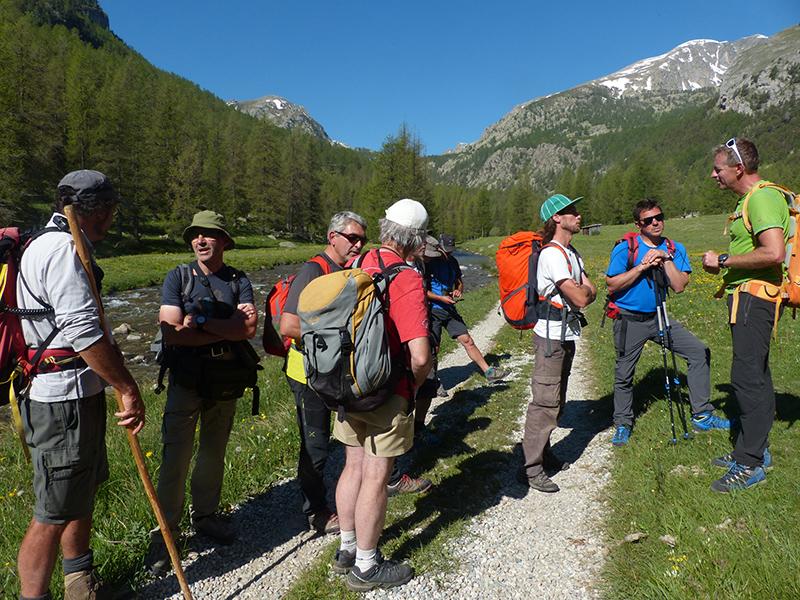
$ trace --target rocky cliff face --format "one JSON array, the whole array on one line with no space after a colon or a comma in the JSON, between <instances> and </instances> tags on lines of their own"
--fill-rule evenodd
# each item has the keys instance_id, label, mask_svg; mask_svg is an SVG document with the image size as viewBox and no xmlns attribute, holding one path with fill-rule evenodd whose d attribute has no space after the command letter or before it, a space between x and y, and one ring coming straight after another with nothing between
<instances>
[{"instance_id":1,"label":"rocky cliff face","mask_svg":"<svg viewBox=\"0 0 800 600\"><path fill-rule=\"evenodd\" d=\"M470 186L509 187L523 173L529 174L531 185L547 185L563 168L576 166L593 155L593 141L599 136L651 123L658 116L675 110L706 104L717 98L722 109L750 112L797 97L800 78L800 27L795 27L769 38L758 34L731 42L708 40L689 41L664 54L637 62L609 75L560 93L526 102L514 108L498 122L488 127L477 142L460 145L445 155L431 158L435 171L442 179Z\"/></svg>"},{"instance_id":2,"label":"rocky cliff face","mask_svg":"<svg viewBox=\"0 0 800 600\"><path fill-rule=\"evenodd\" d=\"M241 101L232 100L227 102L228 105L257 118L268 120L280 127L288 129L298 129L331 143L330 138L322 126L310 116L303 107L278 96L269 95L258 99Z\"/></svg>"}]
</instances>

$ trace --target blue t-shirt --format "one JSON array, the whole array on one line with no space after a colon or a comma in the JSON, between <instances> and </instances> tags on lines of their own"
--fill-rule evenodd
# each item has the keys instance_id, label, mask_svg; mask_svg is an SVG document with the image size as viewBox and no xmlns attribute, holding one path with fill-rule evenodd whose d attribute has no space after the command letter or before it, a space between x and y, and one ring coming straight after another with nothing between
<instances>
[{"instance_id":1,"label":"blue t-shirt","mask_svg":"<svg viewBox=\"0 0 800 600\"><path fill-rule=\"evenodd\" d=\"M429 283L429 288L435 295L447 296L451 294L462 277L462 273L458 262L452 255L445 258L439 258L428 261L425 265L425 270L426 278ZM431 306L435 308L449 309L452 305L443 303L438 301L431 301Z\"/></svg>"},{"instance_id":2,"label":"blue t-shirt","mask_svg":"<svg viewBox=\"0 0 800 600\"><path fill-rule=\"evenodd\" d=\"M655 312L656 308L655 294L652 282L647 276L649 271L645 271L633 284L613 299L617 306L623 309L638 312ZM606 274L610 278L628 271L627 261L628 257L628 242L622 241L613 248ZM691 273L692 269L684 246L678 242L673 242L675 246L674 266L680 271ZM632 267L640 264L643 257L651 248L638 236L638 249ZM655 249L668 251L666 238Z\"/></svg>"}]
</instances>

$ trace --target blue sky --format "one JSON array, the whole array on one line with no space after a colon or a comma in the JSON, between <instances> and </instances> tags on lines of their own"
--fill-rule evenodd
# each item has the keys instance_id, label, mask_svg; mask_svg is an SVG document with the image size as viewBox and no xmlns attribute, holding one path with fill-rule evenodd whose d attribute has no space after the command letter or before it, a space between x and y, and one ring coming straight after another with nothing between
<instances>
[{"instance_id":1,"label":"blue sky","mask_svg":"<svg viewBox=\"0 0 800 600\"><path fill-rule=\"evenodd\" d=\"M224 99L247 100L274 93L304 106L332 137L351 146L376 149L405 122L419 136L428 154L437 154L462 142L476 141L484 129L521 102L566 89L617 70L637 60L662 53L690 39L732 40L756 33L770 35L800 22L799 0L755 0L651 2L647 0L499 1L314 1L100 0L115 33L157 67L179 74Z\"/></svg>"}]
</instances>

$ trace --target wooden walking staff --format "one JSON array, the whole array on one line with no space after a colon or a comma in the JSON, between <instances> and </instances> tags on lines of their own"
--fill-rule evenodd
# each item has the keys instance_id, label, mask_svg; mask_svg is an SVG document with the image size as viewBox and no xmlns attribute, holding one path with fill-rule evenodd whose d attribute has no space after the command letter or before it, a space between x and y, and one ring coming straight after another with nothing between
<instances>
[{"instance_id":1,"label":"wooden walking staff","mask_svg":"<svg viewBox=\"0 0 800 600\"><path fill-rule=\"evenodd\" d=\"M133 434L131 430L126 428L126 432L136 466L143 484L146 494L154 512L177 578L185 599L192 600L192 596L181 565L179 553L174 541L171 530L166 522L163 512L158 502L157 496L144 461L144 456L137 436ZM91 259L83 237L81 229L72 206L68 205L65 210L73 240L79 257L89 280L94 297L97 303L101 326L105 335L110 337L106 325L103 306L91 266ZM115 394L119 411L124 411L124 406L119 392L115 390Z\"/></svg>"}]
</instances>

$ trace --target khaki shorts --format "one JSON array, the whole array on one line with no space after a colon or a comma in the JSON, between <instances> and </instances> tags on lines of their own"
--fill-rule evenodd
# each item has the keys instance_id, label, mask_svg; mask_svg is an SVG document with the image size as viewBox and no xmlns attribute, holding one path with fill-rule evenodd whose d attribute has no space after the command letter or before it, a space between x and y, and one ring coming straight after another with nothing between
<instances>
[{"instance_id":1,"label":"khaki shorts","mask_svg":"<svg viewBox=\"0 0 800 600\"><path fill-rule=\"evenodd\" d=\"M381 406L375 410L367 412L346 412L344 421L335 420L333 434L336 439L348 446L362 447L367 454L379 457L395 457L403 454L412 448L414 430L413 413L409 413L409 402L400 395L393 395Z\"/></svg>"},{"instance_id":2,"label":"khaki shorts","mask_svg":"<svg viewBox=\"0 0 800 600\"><path fill-rule=\"evenodd\" d=\"M33 466L33 484L35 496L34 518L39 522L49 524L60 524L92 516L97 486L108 479L109 473L105 440L106 418L106 405L104 392L84 399L47 403L29 400L22 406L22 416L26 432L26 441L30 449Z\"/></svg>"}]
</instances>

